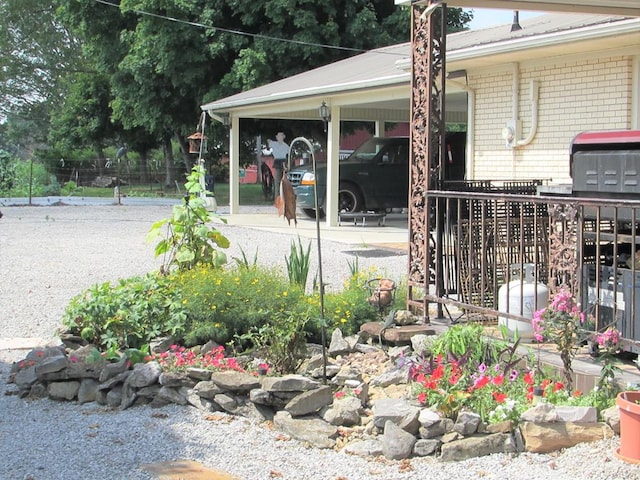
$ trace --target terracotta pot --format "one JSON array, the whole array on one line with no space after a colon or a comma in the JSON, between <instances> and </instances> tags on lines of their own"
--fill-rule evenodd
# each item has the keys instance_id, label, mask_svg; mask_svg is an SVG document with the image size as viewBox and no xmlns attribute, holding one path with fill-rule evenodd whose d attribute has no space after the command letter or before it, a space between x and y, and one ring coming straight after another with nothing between
<instances>
[{"instance_id":1,"label":"terracotta pot","mask_svg":"<svg viewBox=\"0 0 640 480\"><path fill-rule=\"evenodd\" d=\"M629 463L640 464L640 403L635 403L640 401L640 391L626 391L618 394L616 401L620 412L620 447L616 452L616 456L620 459Z\"/></svg>"}]
</instances>

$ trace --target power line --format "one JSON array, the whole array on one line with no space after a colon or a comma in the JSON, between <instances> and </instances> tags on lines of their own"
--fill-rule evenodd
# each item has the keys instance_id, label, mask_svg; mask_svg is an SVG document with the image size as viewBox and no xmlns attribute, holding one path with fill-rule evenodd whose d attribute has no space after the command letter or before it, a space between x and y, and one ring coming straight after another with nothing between
<instances>
[{"instance_id":1,"label":"power line","mask_svg":"<svg viewBox=\"0 0 640 480\"><path fill-rule=\"evenodd\" d=\"M144 15L165 20L200 28L238 35L275 41L306 46L311 46L358 53L365 53L370 50L367 50L316 43L302 41L275 37L261 34L251 33L214 26L206 25L201 23L179 19L177 18L153 13L140 10L132 9L131 11L140 15ZM120 9L119 5L110 2L106 0L94 0L95 2L109 6ZM389 52L379 52L381 53L390 54L404 57L405 55Z\"/></svg>"}]
</instances>

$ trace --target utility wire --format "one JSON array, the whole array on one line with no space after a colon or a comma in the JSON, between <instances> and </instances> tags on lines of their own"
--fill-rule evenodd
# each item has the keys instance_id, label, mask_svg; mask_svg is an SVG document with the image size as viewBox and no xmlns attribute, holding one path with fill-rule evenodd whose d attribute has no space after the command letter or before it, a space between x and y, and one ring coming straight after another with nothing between
<instances>
[{"instance_id":1,"label":"utility wire","mask_svg":"<svg viewBox=\"0 0 640 480\"><path fill-rule=\"evenodd\" d=\"M367 53L369 50L360 49L324 44L308 42L269 36L261 34L244 32L242 31L207 25L200 23L176 18L144 11L133 9L131 11L140 15L144 15L165 20L200 28L238 35L282 42L306 46L311 46L337 50L348 51L358 53ZM117 4L112 3L107 0L94 0L94 2L117 8L121 7ZM406 55L390 52L377 52L379 53L406 57Z\"/></svg>"}]
</instances>

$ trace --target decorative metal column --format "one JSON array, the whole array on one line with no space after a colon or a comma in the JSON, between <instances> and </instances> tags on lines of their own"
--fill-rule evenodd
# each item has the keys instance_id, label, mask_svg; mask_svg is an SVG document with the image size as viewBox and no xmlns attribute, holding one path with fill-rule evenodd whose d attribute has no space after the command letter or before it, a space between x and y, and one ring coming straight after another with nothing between
<instances>
[{"instance_id":1,"label":"decorative metal column","mask_svg":"<svg viewBox=\"0 0 640 480\"><path fill-rule=\"evenodd\" d=\"M549 250L549 288L551 296L563 289L569 290L574 296L578 296L580 281L578 263L578 208L576 204L550 204L548 208L550 220Z\"/></svg>"},{"instance_id":2,"label":"decorative metal column","mask_svg":"<svg viewBox=\"0 0 640 480\"><path fill-rule=\"evenodd\" d=\"M425 323L429 322L428 302L424 295L429 291L430 279L435 279L436 294L441 293L442 275L436 261L441 255L441 235L438 229L434 202L429 200L428 191L434 188L441 177L444 154L445 112L444 100L445 96L446 4L433 0L412 3L412 42L411 121L410 140L411 148L409 182L409 254L408 277L408 308L417 312L422 311Z\"/></svg>"}]
</instances>

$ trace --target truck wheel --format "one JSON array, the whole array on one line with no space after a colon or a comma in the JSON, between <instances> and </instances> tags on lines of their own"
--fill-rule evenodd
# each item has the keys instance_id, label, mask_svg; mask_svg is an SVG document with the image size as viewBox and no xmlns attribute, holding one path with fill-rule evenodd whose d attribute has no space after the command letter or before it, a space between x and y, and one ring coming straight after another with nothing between
<instances>
[{"instance_id":1,"label":"truck wheel","mask_svg":"<svg viewBox=\"0 0 640 480\"><path fill-rule=\"evenodd\" d=\"M339 212L359 212L364 210L364 203L362 195L359 190L355 185L348 183L342 183L339 185L338 202L338 208Z\"/></svg>"},{"instance_id":2,"label":"truck wheel","mask_svg":"<svg viewBox=\"0 0 640 480\"><path fill-rule=\"evenodd\" d=\"M302 211L304 214L310 218L315 219L316 217L316 213L315 209L307 208L303 208ZM324 212L321 208L320 211L320 218L324 218Z\"/></svg>"}]
</instances>

